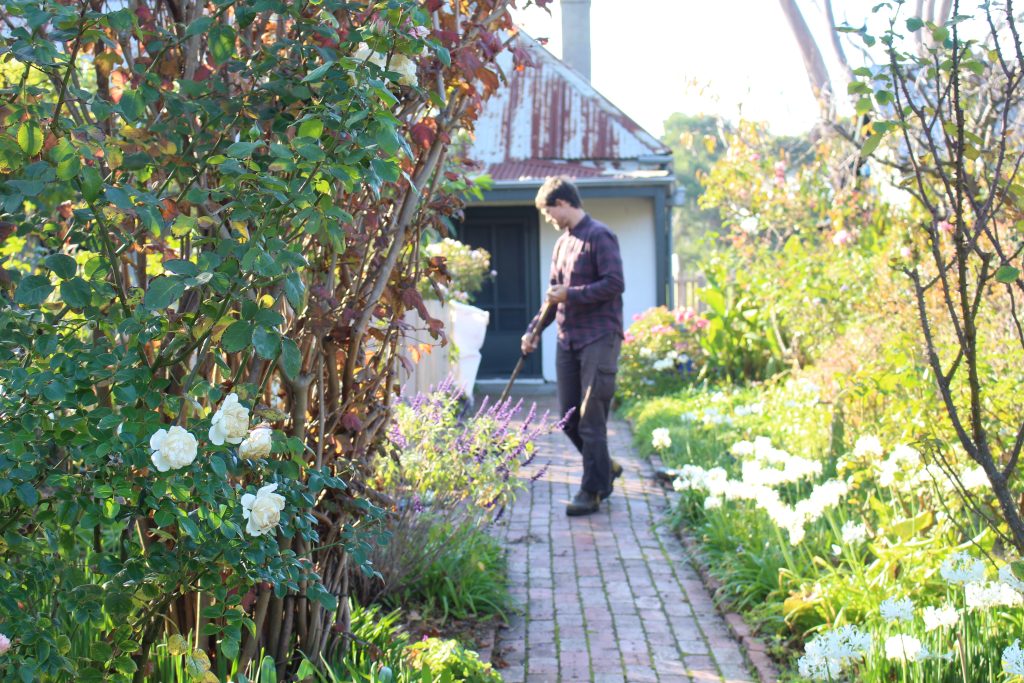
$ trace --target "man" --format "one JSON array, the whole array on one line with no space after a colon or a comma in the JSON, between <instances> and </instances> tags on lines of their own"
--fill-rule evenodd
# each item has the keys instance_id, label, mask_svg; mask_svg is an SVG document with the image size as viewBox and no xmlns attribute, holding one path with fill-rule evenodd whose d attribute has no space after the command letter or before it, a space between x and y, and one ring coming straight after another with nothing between
<instances>
[{"instance_id":1,"label":"man","mask_svg":"<svg viewBox=\"0 0 1024 683\"><path fill-rule=\"evenodd\" d=\"M622 297L624 286L622 263L617 239L610 229L584 212L577 188L565 178L548 178L537 193L535 203L544 218L562 233L556 242L552 256L550 286L546 294L548 305L542 318L540 314L532 320L521 342L522 353L528 354L536 349L540 332L558 318L558 343L556 357L558 395L562 414L573 411L563 429L582 456L583 472L580 489L566 509L569 516L592 514L598 510L600 502L611 494L614 479L621 474L623 468L610 459L607 441L607 421L614 392L618 358L623 336Z\"/></svg>"}]
</instances>

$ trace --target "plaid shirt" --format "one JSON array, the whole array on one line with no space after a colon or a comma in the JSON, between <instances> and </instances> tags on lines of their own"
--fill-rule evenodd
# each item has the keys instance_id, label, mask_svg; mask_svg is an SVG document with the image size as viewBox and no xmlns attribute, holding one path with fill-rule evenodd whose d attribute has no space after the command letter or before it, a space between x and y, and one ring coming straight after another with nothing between
<instances>
[{"instance_id":1,"label":"plaid shirt","mask_svg":"<svg viewBox=\"0 0 1024 683\"><path fill-rule=\"evenodd\" d=\"M542 331L557 317L559 346L568 350L577 350L609 334L623 335L623 307L621 294L624 290L623 268L617 237L606 225L586 215L576 226L560 235L554 247L552 258L550 285L563 284L568 286L568 299L557 306L557 311L549 308L543 320L536 315L527 329Z\"/></svg>"}]
</instances>

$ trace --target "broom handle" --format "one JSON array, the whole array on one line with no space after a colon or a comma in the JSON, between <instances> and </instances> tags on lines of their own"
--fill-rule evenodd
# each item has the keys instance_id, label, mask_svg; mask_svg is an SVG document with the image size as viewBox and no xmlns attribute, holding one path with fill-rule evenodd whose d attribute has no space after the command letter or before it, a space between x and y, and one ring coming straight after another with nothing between
<instances>
[{"instance_id":1,"label":"broom handle","mask_svg":"<svg viewBox=\"0 0 1024 683\"><path fill-rule=\"evenodd\" d=\"M517 377L525 363L528 354L521 352L520 357L511 375L509 380L498 401L500 403L506 400ZM538 327L547 314L551 304L549 300L545 299L538 316ZM530 342L533 343L537 337L537 331L536 327L530 333Z\"/></svg>"}]
</instances>

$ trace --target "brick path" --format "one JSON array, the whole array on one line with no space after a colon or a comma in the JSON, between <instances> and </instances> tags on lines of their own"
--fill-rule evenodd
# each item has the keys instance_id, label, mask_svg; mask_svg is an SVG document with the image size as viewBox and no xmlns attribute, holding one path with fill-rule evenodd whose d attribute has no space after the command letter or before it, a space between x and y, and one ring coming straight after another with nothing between
<instances>
[{"instance_id":1,"label":"brick path","mask_svg":"<svg viewBox=\"0 0 1024 683\"><path fill-rule=\"evenodd\" d=\"M688 559L685 549L666 527L655 526L667 504L664 490L653 481L651 466L634 452L628 425L616 419L608 426L612 455L624 465L624 476L617 481L614 494L595 515L569 519L563 509L579 486L579 457L565 436L557 432L543 439L536 462L549 465L546 475L523 491L498 533L508 548L512 596L524 607L524 614L513 617L508 628L500 630L495 651L508 666L499 670L507 683L590 682L736 683L756 681L749 673L744 658Z\"/></svg>"}]
</instances>

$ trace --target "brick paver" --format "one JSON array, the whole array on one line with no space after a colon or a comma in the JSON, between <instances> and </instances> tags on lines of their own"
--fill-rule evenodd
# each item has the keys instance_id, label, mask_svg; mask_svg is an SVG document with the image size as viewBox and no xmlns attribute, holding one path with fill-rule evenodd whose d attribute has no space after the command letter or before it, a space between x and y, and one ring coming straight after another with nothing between
<instances>
[{"instance_id":1,"label":"brick paver","mask_svg":"<svg viewBox=\"0 0 1024 683\"><path fill-rule=\"evenodd\" d=\"M742 653L692 566L684 546L658 521L667 505L666 492L652 478L651 466L633 451L628 424L616 419L609 424L610 451L625 468L612 496L595 515L569 519L563 509L577 489L580 475L579 457L564 434L555 433L541 440L536 466L548 466L545 476L527 487L497 530L509 550L511 593L523 609L500 634L496 649L507 667L500 669L506 683L590 682L737 683L757 681L749 672ZM549 408L552 401L550 397L528 397Z\"/></svg>"}]
</instances>

